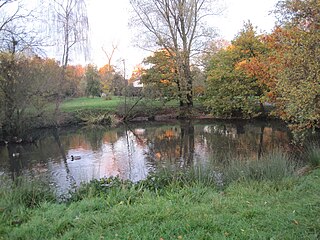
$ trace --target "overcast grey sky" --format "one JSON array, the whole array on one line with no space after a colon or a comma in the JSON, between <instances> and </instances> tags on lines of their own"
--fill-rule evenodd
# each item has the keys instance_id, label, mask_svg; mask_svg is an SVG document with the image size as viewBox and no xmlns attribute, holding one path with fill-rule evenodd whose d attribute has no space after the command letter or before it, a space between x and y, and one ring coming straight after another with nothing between
<instances>
[{"instance_id":1,"label":"overcast grey sky","mask_svg":"<svg viewBox=\"0 0 320 240\"><path fill-rule=\"evenodd\" d=\"M128 76L134 65L139 64L149 53L133 47L132 39L132 35L128 26L130 5L128 0L90 0L88 3L88 10L91 32L91 58L89 62L93 63L100 67L107 63L107 59L101 48L103 47L107 51L112 51L112 44L118 44L118 49L115 53L112 64L117 65L121 68L121 64L120 59L126 59ZM249 20L260 30L269 32L275 26L275 18L269 14L279 0L224 0L226 9L221 16L214 18L212 25L217 28L221 37L227 40L232 40L242 27L245 21Z\"/></svg>"}]
</instances>

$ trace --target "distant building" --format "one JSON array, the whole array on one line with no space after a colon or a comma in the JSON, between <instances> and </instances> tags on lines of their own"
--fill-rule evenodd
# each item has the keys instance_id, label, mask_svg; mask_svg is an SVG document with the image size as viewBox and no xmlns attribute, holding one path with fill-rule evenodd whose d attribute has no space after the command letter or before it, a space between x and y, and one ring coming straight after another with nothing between
<instances>
[{"instance_id":1,"label":"distant building","mask_svg":"<svg viewBox=\"0 0 320 240\"><path fill-rule=\"evenodd\" d=\"M133 87L138 88L143 88L143 83L141 83L140 79L138 79L132 82Z\"/></svg>"}]
</instances>

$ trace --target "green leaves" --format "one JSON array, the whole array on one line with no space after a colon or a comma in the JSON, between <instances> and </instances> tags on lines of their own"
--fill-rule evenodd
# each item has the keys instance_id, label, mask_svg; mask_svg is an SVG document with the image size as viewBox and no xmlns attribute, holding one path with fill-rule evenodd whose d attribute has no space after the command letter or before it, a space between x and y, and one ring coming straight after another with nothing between
<instances>
[{"instance_id":1,"label":"green leaves","mask_svg":"<svg viewBox=\"0 0 320 240\"><path fill-rule=\"evenodd\" d=\"M213 114L217 116L230 117L251 116L258 111L257 104L263 91L255 76L247 73L240 65L251 61L251 58L264 51L265 48L256 35L254 29L249 22L228 48L219 50L212 58L207 69L208 76L207 81L208 86L206 96L205 105L210 108Z\"/></svg>"}]
</instances>

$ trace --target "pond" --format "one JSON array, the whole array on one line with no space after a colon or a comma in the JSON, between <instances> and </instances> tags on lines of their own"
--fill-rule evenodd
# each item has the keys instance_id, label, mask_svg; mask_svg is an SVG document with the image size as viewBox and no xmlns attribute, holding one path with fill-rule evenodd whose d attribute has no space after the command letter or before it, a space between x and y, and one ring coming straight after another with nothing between
<instances>
[{"instance_id":1,"label":"pond","mask_svg":"<svg viewBox=\"0 0 320 240\"><path fill-rule=\"evenodd\" d=\"M7 175L13 179L18 176L23 175L34 177L45 176L51 184L55 185L59 191L64 192L72 186L77 185L81 182L97 178L116 176L134 181L142 180L151 172L164 167L174 167L181 168L198 164L204 164L214 160L222 161L228 157L239 159L258 159L264 154L279 150L294 154L298 148L291 143L291 135L284 124L277 122L249 121L214 121L195 121L140 123L129 125L123 125L116 128L92 127L87 127L52 130L36 132L37 140L33 144L0 146L0 175Z\"/></svg>"}]
</instances>

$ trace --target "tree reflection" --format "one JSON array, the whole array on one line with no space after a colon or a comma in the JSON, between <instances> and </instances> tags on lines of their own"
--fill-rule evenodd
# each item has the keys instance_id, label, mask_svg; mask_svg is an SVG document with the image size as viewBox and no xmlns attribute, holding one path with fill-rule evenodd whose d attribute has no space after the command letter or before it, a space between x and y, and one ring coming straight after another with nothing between
<instances>
[{"instance_id":1,"label":"tree reflection","mask_svg":"<svg viewBox=\"0 0 320 240\"><path fill-rule=\"evenodd\" d=\"M152 131L148 128L146 132L145 140L147 147L144 154L146 159L151 163L156 166L161 166L166 165L166 167L173 166L180 167L184 167L188 166L192 164L194 159L195 143L195 133L194 126L191 121L185 121L181 122L179 126L170 126L160 127Z\"/></svg>"},{"instance_id":2,"label":"tree reflection","mask_svg":"<svg viewBox=\"0 0 320 240\"><path fill-rule=\"evenodd\" d=\"M194 126L191 121L185 121L180 124L181 131L180 152L180 157L183 166L189 166L193 163L194 157L195 135L194 137Z\"/></svg>"},{"instance_id":3,"label":"tree reflection","mask_svg":"<svg viewBox=\"0 0 320 240\"><path fill-rule=\"evenodd\" d=\"M98 151L97 150L101 149L105 132L106 132L106 128L102 126L94 125L92 126L87 126L82 128L81 130L83 133L86 140L87 141L90 143L92 150Z\"/></svg>"}]
</instances>

